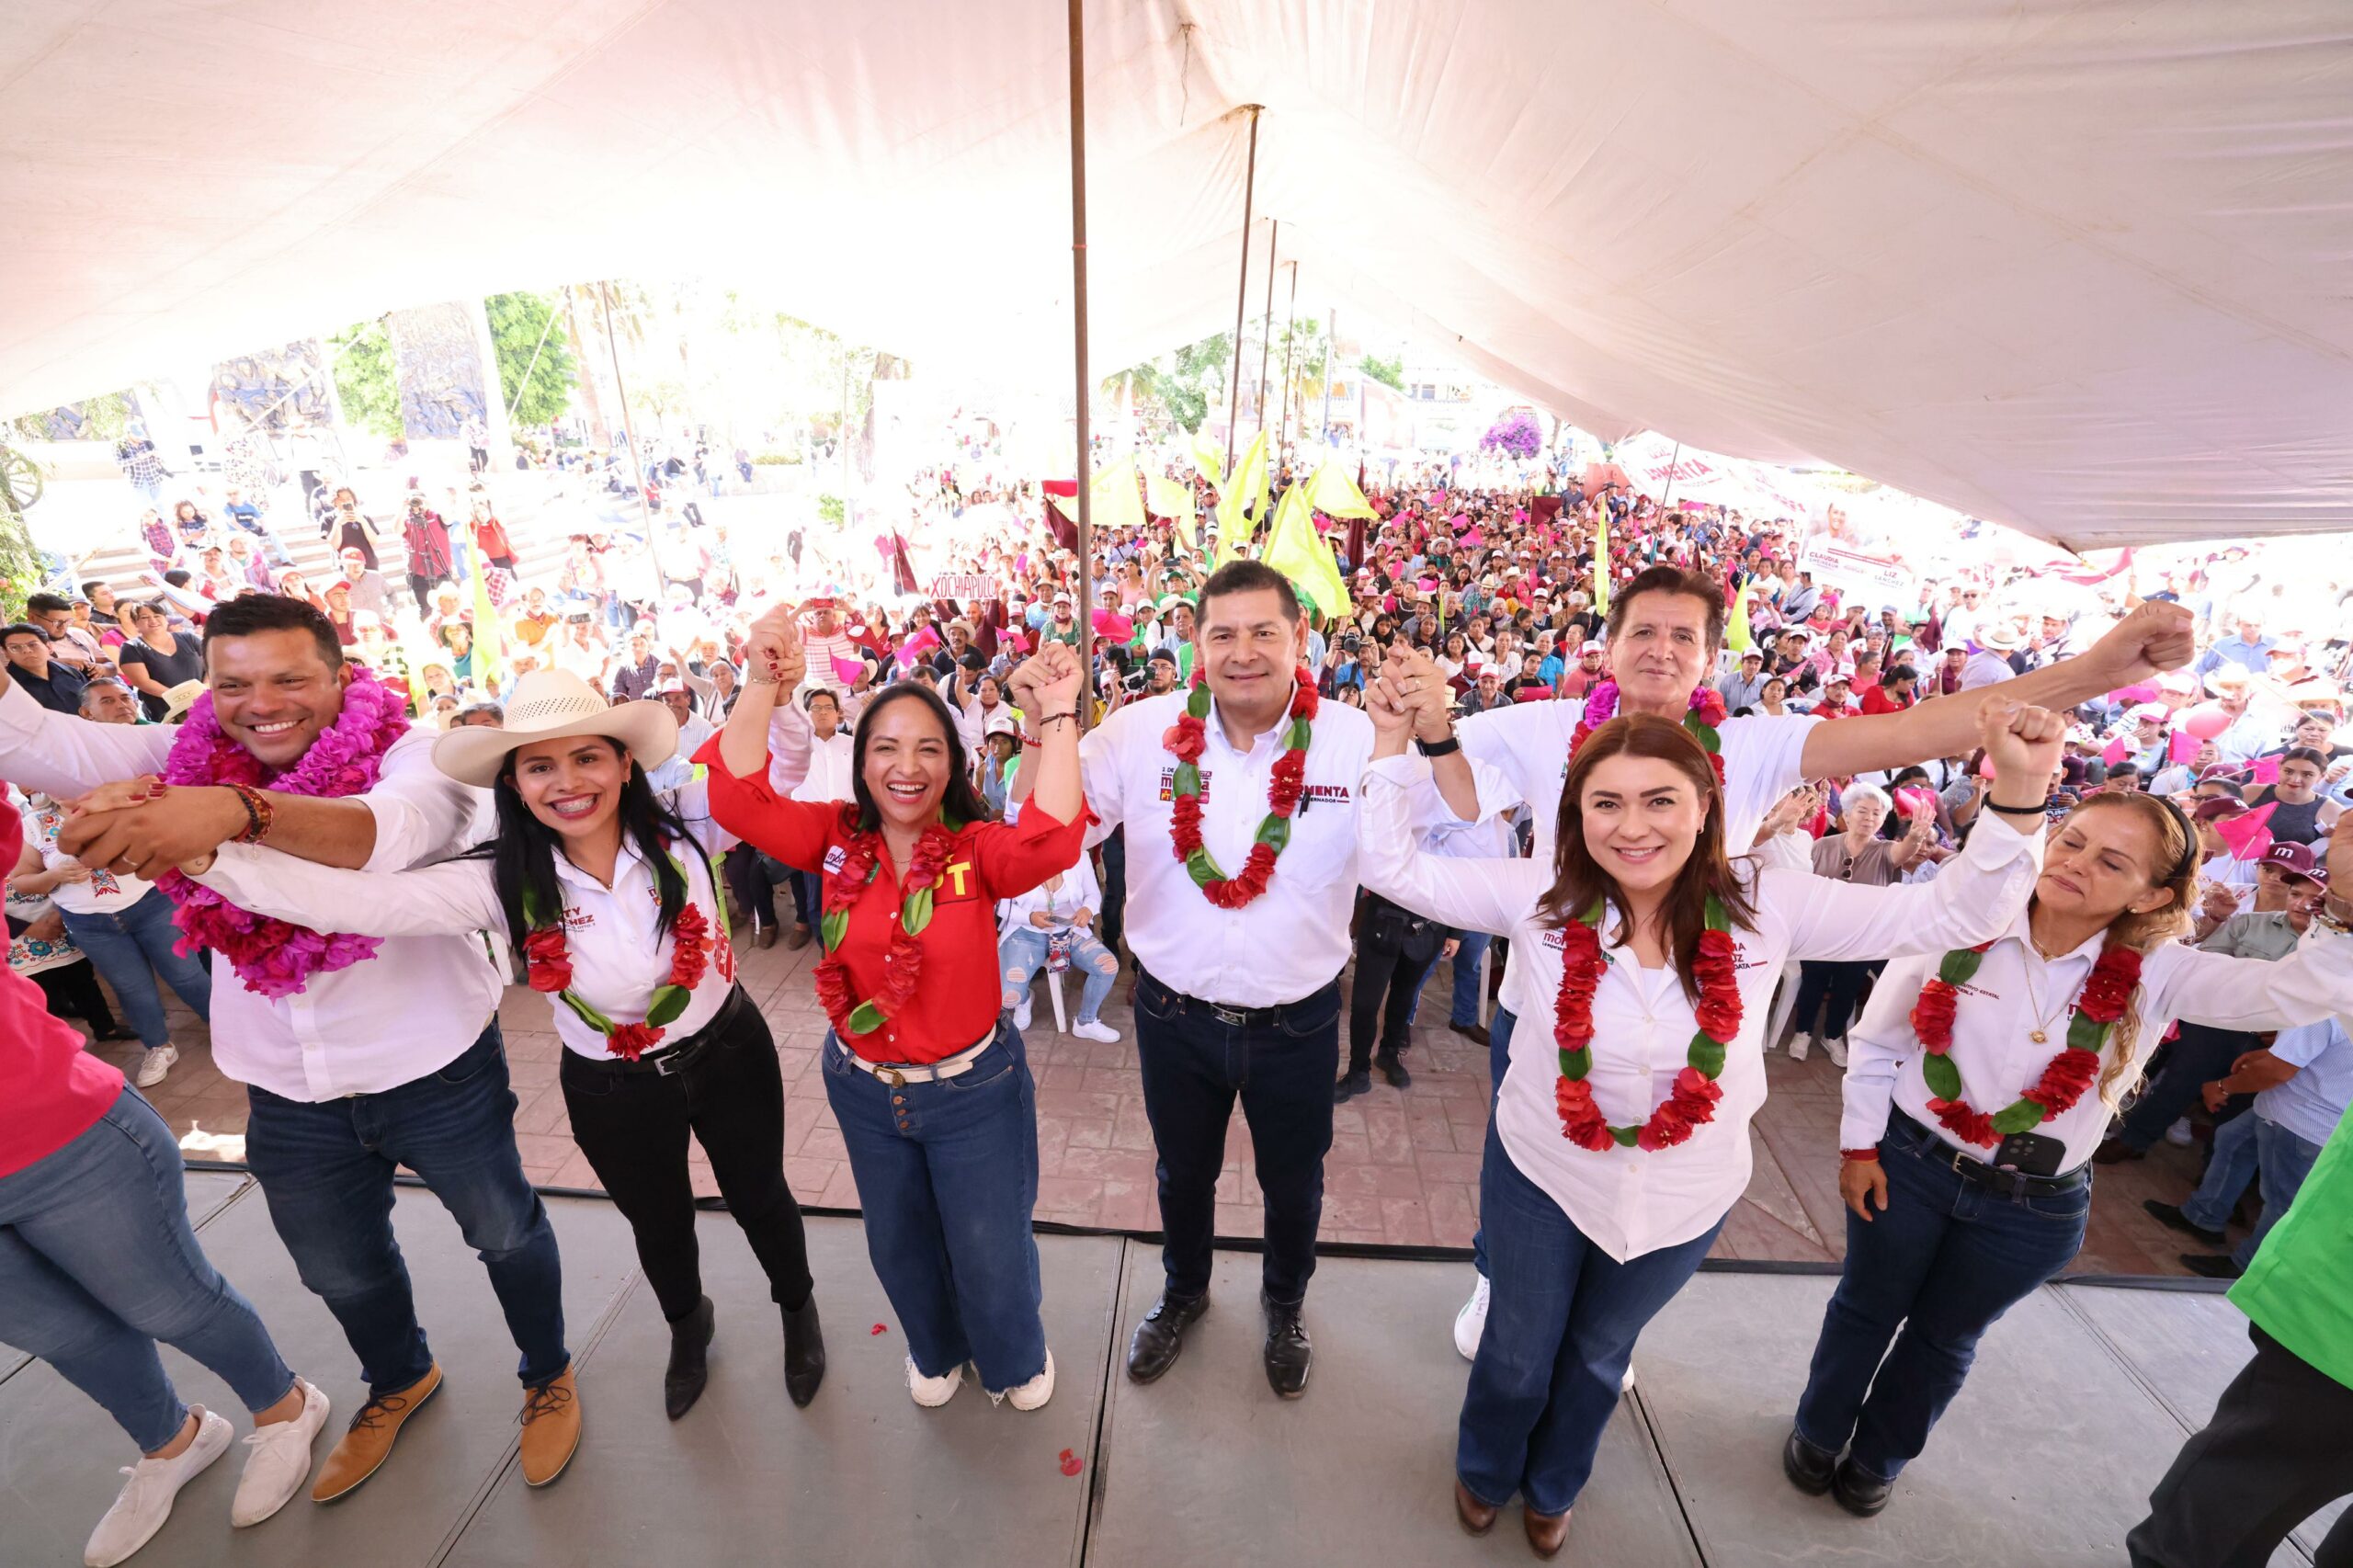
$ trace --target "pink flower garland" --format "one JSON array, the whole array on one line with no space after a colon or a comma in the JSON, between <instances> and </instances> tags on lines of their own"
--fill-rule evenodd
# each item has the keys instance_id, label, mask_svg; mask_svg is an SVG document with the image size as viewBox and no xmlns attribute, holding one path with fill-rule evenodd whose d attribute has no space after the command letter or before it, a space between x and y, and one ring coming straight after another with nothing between
<instances>
[{"instance_id":1,"label":"pink flower garland","mask_svg":"<svg viewBox=\"0 0 2353 1568\"><path fill-rule=\"evenodd\" d=\"M215 719L210 693L199 697L174 741L163 777L167 785L196 787L243 784L294 796L335 800L364 793L379 780L383 756L410 725L402 701L362 666L355 665L335 722L322 733L293 767L271 778L251 752L225 736ZM184 934L176 949L186 956L209 947L222 953L250 990L272 999L302 993L312 974L338 971L374 956L381 939L342 933L324 934L243 909L173 869L154 883L176 905L176 923Z\"/></svg>"}]
</instances>

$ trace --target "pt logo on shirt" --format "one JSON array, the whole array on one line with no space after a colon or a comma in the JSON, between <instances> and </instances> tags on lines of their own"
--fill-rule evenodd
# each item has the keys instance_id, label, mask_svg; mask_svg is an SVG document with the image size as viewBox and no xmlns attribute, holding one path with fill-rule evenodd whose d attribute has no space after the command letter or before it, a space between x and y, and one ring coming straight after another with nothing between
<instances>
[{"instance_id":1,"label":"pt logo on shirt","mask_svg":"<svg viewBox=\"0 0 2353 1568\"><path fill-rule=\"evenodd\" d=\"M979 896L980 891L974 861L969 858L949 860L941 869L940 879L934 891L934 904L973 900Z\"/></svg>"}]
</instances>

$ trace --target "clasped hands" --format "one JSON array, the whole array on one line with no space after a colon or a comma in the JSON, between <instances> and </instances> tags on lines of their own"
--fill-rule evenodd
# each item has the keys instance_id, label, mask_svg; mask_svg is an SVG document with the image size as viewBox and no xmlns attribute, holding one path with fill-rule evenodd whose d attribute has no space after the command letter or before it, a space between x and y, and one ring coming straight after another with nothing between
<instances>
[{"instance_id":1,"label":"clasped hands","mask_svg":"<svg viewBox=\"0 0 2353 1568\"><path fill-rule=\"evenodd\" d=\"M1444 739L1450 730L1453 694L1447 677L1429 654L1417 650L1406 654L1393 650L1387 654L1378 673L1367 681L1364 689L1365 707L1374 724L1377 737L1401 750L1407 735L1430 743Z\"/></svg>"},{"instance_id":2,"label":"clasped hands","mask_svg":"<svg viewBox=\"0 0 2353 1568\"><path fill-rule=\"evenodd\" d=\"M103 785L66 803L71 813L59 831L59 847L85 867L153 879L165 870L204 859L246 826L247 817L234 792L223 787L165 786L153 775Z\"/></svg>"}]
</instances>

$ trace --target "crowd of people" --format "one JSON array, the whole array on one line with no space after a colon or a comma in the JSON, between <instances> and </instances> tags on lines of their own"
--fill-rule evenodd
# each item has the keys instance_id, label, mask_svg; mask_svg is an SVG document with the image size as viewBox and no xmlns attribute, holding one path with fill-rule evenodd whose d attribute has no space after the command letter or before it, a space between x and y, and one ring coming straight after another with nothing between
<instances>
[{"instance_id":1,"label":"crowd of people","mask_svg":"<svg viewBox=\"0 0 2353 1568\"><path fill-rule=\"evenodd\" d=\"M1475 1534L1517 1496L1535 1551L1559 1551L1642 1330L1691 1276L1745 1187L1768 1050L1822 1051L1842 1073L1846 1257L1781 1458L1792 1483L1863 1516L1886 1508L1996 1320L2081 1249L2095 1170L2172 1139L2211 1146L2199 1190L2150 1212L2207 1246L2187 1267L2238 1278L2257 1355L2160 1486L2128 1547L2136 1564L2257 1562L2314 1507L2353 1487L2342 1235L2353 1157L2337 1128L2353 1088L2353 910L2343 608L2325 574L2289 581L2242 552L2069 585L1982 563L1866 594L1813 581L1801 528L1560 477L1472 484L1437 472L1372 487L1281 472L1314 494L1346 604L1316 602L1208 511L1211 475L1160 474L1151 512L1079 541L1036 486L965 462L919 476L905 520L745 528L659 459L627 482L679 480L644 533L570 537L539 573L499 517L484 451L449 495L411 485L386 520L323 482L305 517L342 563L324 592L266 562L284 523L187 504L152 539L158 592L123 604L101 584L38 596L0 642L13 977L0 1001L0 1338L48 1359L111 1414L143 1455L90 1544L94 1564L135 1552L232 1430L175 1392L153 1346L175 1343L223 1377L256 1421L236 1522L361 1485L441 1381L385 1215L397 1164L422 1176L482 1256L517 1346L525 1480L553 1483L581 1439L555 1234L521 1170L494 1008L514 975L550 998L574 1134L624 1217L672 1333L662 1402L678 1420L704 1389L716 1312L701 1287L685 1151L698 1139L779 1306L790 1401L816 1398L826 1364L798 1205L782 1175L782 1091L768 1028L736 983L736 940L817 947L824 1076L917 1405L947 1403L966 1378L1022 1412L1053 1395L1036 1244L1037 1115L1023 1037L1042 972L1081 976L1074 1034L1117 1041L1101 1010L1126 968L1158 1176L1165 1278L1125 1357L1137 1383L1166 1376L1209 1303L1216 1187L1238 1101L1265 1202L1262 1374L1284 1398L1310 1385L1310 1288L1336 1104L1411 1087L1409 1028L1432 970L1451 960L1449 1028L1487 1048L1493 1085L1473 1286L1451 1334L1471 1369L1455 1450L1454 1506ZM330 1412L189 1233L167 1132L136 1091L170 1070L158 983L211 1020L215 1064L250 1089L247 1158L302 1278L342 1324L368 1394L313 1477L310 1448ZM78 942L147 1048L129 1085L54 1014L118 1033L97 986L65 980ZM2260 1223L2222 1252L2251 1184ZM170 1244L108 1244L135 1216Z\"/></svg>"}]
</instances>

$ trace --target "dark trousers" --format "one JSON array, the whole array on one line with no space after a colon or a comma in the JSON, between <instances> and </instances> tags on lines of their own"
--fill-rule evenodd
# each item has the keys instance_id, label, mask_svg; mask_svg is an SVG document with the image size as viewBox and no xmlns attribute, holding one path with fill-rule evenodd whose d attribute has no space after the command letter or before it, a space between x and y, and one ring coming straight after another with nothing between
<instances>
[{"instance_id":1,"label":"dark trousers","mask_svg":"<svg viewBox=\"0 0 2353 1568\"><path fill-rule=\"evenodd\" d=\"M2151 1495L2151 1514L2130 1532L2126 1543L2132 1568L2264 1568L2288 1534L2321 1507L2353 1492L2353 1392L2302 1359L2252 1324L2255 1356L2225 1390L2208 1426L2189 1438ZM2317 1548L2315 1568L2353 1566L2353 1512L2341 1517Z\"/></svg>"},{"instance_id":2,"label":"dark trousers","mask_svg":"<svg viewBox=\"0 0 2353 1568\"><path fill-rule=\"evenodd\" d=\"M1122 932L1125 891L1125 843L1123 827L1115 831L1100 844L1100 851L1104 905L1097 926L1099 937L1106 949L1117 955Z\"/></svg>"},{"instance_id":3,"label":"dark trousers","mask_svg":"<svg viewBox=\"0 0 2353 1568\"><path fill-rule=\"evenodd\" d=\"M551 1382L567 1368L558 1246L545 1207L523 1174L513 1129L515 1108L498 1023L494 1018L472 1046L438 1071L381 1093L315 1102L294 1101L249 1086L248 1164L302 1281L334 1312L374 1393L404 1391L426 1374L434 1360L415 1312L410 1278L392 1226L395 1170L403 1165L415 1171L449 1210L483 1263L520 1355L519 1375L528 1387Z\"/></svg>"},{"instance_id":4,"label":"dark trousers","mask_svg":"<svg viewBox=\"0 0 2353 1568\"><path fill-rule=\"evenodd\" d=\"M788 880L791 889L797 922L814 930L819 925L822 915L823 882L817 874L795 869L789 872Z\"/></svg>"},{"instance_id":5,"label":"dark trousers","mask_svg":"<svg viewBox=\"0 0 2353 1568\"><path fill-rule=\"evenodd\" d=\"M638 1255L666 1318L675 1322L694 1311L702 1294L694 1205L687 1160L689 1131L705 1150L722 1197L769 1279L772 1301L790 1308L806 1301L812 1286L801 1210L783 1176L783 1091L773 1040L764 1017L739 987L706 1028L676 1049L695 1053L676 1074L619 1073L567 1050L560 1075L574 1137L608 1193L631 1227Z\"/></svg>"},{"instance_id":6,"label":"dark trousers","mask_svg":"<svg viewBox=\"0 0 2353 1568\"><path fill-rule=\"evenodd\" d=\"M1349 1072L1368 1071L1377 1032L1380 1055L1394 1059L1408 1047L1408 1019L1444 940L1444 930L1381 901L1368 900L1356 947L1354 974L1350 997Z\"/></svg>"},{"instance_id":7,"label":"dark trousers","mask_svg":"<svg viewBox=\"0 0 2353 1568\"><path fill-rule=\"evenodd\" d=\"M1793 1012L1796 1030L1805 1032L1813 1028L1817 1010L1828 1003L1823 1024L1825 1038L1844 1037L1881 963L1803 960L1800 983Z\"/></svg>"},{"instance_id":8,"label":"dark trousers","mask_svg":"<svg viewBox=\"0 0 2353 1568\"><path fill-rule=\"evenodd\" d=\"M439 584L449 579L445 575L422 574L412 571L406 574L408 585L415 600L420 616L430 616L432 612L431 591Z\"/></svg>"},{"instance_id":9,"label":"dark trousers","mask_svg":"<svg viewBox=\"0 0 2353 1568\"><path fill-rule=\"evenodd\" d=\"M1177 993L1144 972L1136 987L1136 1016L1145 1109L1154 1136L1167 1292L1195 1298L1210 1289L1217 1187L1229 1124L1238 1096L1251 1132L1257 1180L1265 1203L1262 1284L1268 1298L1284 1306L1301 1302L1313 1274L1324 1187L1323 1164L1333 1132L1332 1085L1337 1069L1339 1000L1336 981L1261 1021L1228 1024L1205 1002Z\"/></svg>"},{"instance_id":10,"label":"dark trousers","mask_svg":"<svg viewBox=\"0 0 2353 1568\"><path fill-rule=\"evenodd\" d=\"M104 1035L118 1029L118 1020L99 985L93 964L85 960L39 971L33 977L45 995L48 1012L56 1017L78 1017L85 1020L94 1035Z\"/></svg>"},{"instance_id":11,"label":"dark trousers","mask_svg":"<svg viewBox=\"0 0 2353 1568\"><path fill-rule=\"evenodd\" d=\"M2118 1135L2124 1144L2142 1151L2153 1146L2174 1122L2201 1103L2200 1093L2203 1084L2227 1076L2236 1057L2261 1045L2259 1037L2249 1032L2220 1029L2184 1021L2168 1047L2165 1065L2144 1085L2137 1100L2122 1119Z\"/></svg>"},{"instance_id":12,"label":"dark trousers","mask_svg":"<svg viewBox=\"0 0 2353 1568\"><path fill-rule=\"evenodd\" d=\"M1898 1110L1879 1147L1889 1185L1888 1206L1867 1221L1848 1211L1844 1270L1828 1307L1795 1422L1798 1431L1813 1445L1834 1454L1848 1448L1850 1461L1865 1475L1891 1481L1922 1450L1935 1424L1965 1381L1982 1334L2006 1311L2060 1271L2080 1251L2091 1199L2090 1181L2056 1194L2005 1196L1964 1179L1947 1161L1948 1145Z\"/></svg>"},{"instance_id":13,"label":"dark trousers","mask_svg":"<svg viewBox=\"0 0 2353 1568\"><path fill-rule=\"evenodd\" d=\"M757 929L772 926L778 922L772 883L759 851L749 844L740 844L727 853L722 863L729 891L736 908L748 913Z\"/></svg>"}]
</instances>

